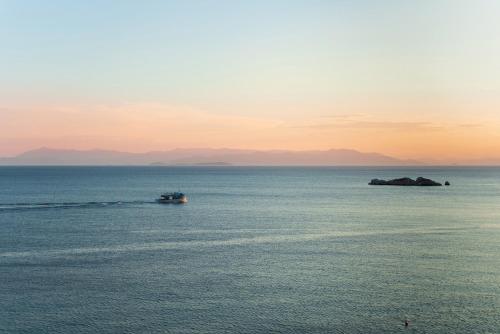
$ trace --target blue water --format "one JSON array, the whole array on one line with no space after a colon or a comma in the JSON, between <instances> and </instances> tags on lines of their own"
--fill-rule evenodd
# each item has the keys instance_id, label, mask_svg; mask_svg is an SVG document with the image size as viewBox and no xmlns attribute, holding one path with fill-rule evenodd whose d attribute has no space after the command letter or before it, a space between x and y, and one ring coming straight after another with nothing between
<instances>
[{"instance_id":1,"label":"blue water","mask_svg":"<svg viewBox=\"0 0 500 334\"><path fill-rule=\"evenodd\" d=\"M500 333L500 168L338 168L150 167L0 167L0 333L421 333ZM451 187L379 187L366 185L371 178L391 178L423 176L452 183ZM153 201L161 192L180 189L189 196L187 205L161 205ZM402 324L406 318L412 322L407 329Z\"/></svg>"}]
</instances>

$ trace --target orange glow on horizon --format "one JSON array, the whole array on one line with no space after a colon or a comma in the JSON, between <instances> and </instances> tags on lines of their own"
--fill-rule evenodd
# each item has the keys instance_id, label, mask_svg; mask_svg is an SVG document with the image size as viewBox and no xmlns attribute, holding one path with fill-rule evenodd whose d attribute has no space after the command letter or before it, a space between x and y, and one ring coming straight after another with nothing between
<instances>
[{"instance_id":1,"label":"orange glow on horizon","mask_svg":"<svg viewBox=\"0 0 500 334\"><path fill-rule=\"evenodd\" d=\"M29 107L13 109L4 108L7 112L1 125L0 146L2 156L15 155L27 150L44 146L48 147L70 149L106 149L133 152L199 147L252 149L323 150L334 148L354 149L365 152L377 152L400 158L433 161L454 162L463 159L498 159L500 155L500 121L494 117L494 113L483 112L481 120L456 116L454 122L445 122L446 117L436 118L431 122L416 117L404 119L389 104L385 109L390 112L379 112L377 117L373 116L375 107L384 111L384 106L356 106L357 113L348 114L344 109L335 114L281 119L277 117L251 117L225 113L213 113L186 106L175 106L149 103L145 104L134 104L67 107ZM461 110L452 106L458 116ZM266 115L261 109L259 115Z\"/></svg>"}]
</instances>

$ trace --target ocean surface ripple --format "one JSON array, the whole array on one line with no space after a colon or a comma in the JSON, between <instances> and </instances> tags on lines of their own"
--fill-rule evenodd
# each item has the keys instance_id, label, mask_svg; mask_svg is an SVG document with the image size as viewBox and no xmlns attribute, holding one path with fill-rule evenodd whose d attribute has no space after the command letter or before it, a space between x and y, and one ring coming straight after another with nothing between
<instances>
[{"instance_id":1,"label":"ocean surface ripple","mask_svg":"<svg viewBox=\"0 0 500 334\"><path fill-rule=\"evenodd\" d=\"M408 168L194 167L0 167L0 333L359 333L496 333L500 327L500 168ZM406 187L371 187L366 184L372 178L387 179L405 176L449 180L453 186L430 188ZM186 205L162 205L155 202L160 192L182 190L190 198ZM409 329L404 327L404 319L410 319Z\"/></svg>"}]
</instances>

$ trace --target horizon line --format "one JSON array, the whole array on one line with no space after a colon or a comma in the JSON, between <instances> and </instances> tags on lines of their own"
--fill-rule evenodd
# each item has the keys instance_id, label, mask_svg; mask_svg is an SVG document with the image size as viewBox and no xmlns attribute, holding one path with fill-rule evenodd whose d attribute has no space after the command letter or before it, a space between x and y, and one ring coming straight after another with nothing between
<instances>
[{"instance_id":1,"label":"horizon line","mask_svg":"<svg viewBox=\"0 0 500 334\"><path fill-rule=\"evenodd\" d=\"M351 165L345 164L347 165L311 165L289 164L257 164L253 165L249 164L235 164L229 163L224 165L210 164L166 164L162 165L148 164L86 164L20 164L4 165L0 164L0 168L7 167L9 168L14 167L140 167L163 168L181 168L185 167L208 168L221 168L244 167L258 168L263 167L312 168L395 168L432 168L436 167L445 168L463 168L499 168L500 164L483 165L463 164L432 164L410 165Z\"/></svg>"}]
</instances>

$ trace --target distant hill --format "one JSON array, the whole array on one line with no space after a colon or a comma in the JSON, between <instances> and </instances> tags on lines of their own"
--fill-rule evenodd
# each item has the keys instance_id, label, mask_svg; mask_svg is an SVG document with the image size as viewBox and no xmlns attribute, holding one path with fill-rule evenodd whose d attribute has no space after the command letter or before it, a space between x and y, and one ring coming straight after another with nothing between
<instances>
[{"instance_id":1,"label":"distant hill","mask_svg":"<svg viewBox=\"0 0 500 334\"><path fill-rule=\"evenodd\" d=\"M204 162L196 163L171 163L159 162L155 162L148 165L153 166L187 166L185 165L192 166L232 166L232 164L231 163L223 162L208 162L202 163Z\"/></svg>"},{"instance_id":2,"label":"distant hill","mask_svg":"<svg viewBox=\"0 0 500 334\"><path fill-rule=\"evenodd\" d=\"M13 157L0 158L0 165L158 165L195 165L208 166L245 165L255 166L260 165L322 166L371 165L389 166L406 165L419 165L419 161L403 160L376 153L365 153L354 150L344 149L301 151L273 150L268 151L231 149L176 149L165 151L154 151L143 153L133 153L105 150L69 150L45 148L38 148Z\"/></svg>"}]
</instances>

